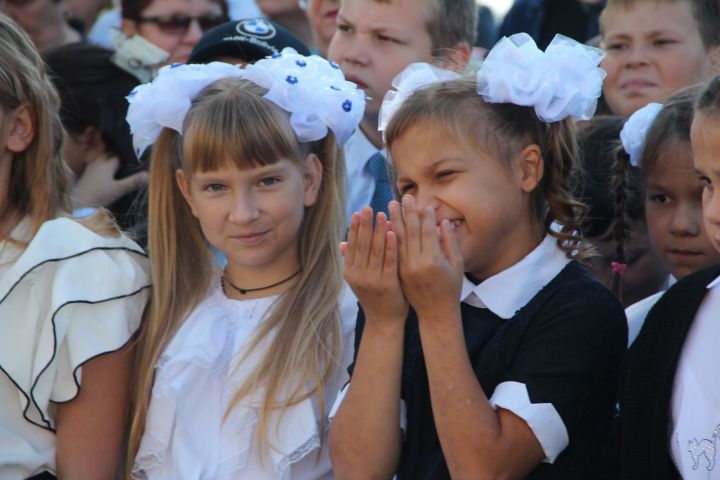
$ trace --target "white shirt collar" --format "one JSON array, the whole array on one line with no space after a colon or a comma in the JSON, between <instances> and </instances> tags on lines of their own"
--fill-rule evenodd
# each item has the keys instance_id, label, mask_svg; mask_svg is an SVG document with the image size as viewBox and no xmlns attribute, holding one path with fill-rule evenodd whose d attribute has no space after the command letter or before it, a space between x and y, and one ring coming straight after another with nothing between
<instances>
[{"instance_id":1,"label":"white shirt collar","mask_svg":"<svg viewBox=\"0 0 720 480\"><path fill-rule=\"evenodd\" d=\"M345 159L347 172L346 174L349 179L362 173L368 161L375 153L379 152L386 153L376 148L365 135L359 127L358 127L345 144L344 149Z\"/></svg>"},{"instance_id":2,"label":"white shirt collar","mask_svg":"<svg viewBox=\"0 0 720 480\"><path fill-rule=\"evenodd\" d=\"M567 265L570 261L556 243L556 239L548 234L543 241L532 251L517 263L482 282L476 286L464 276L463 281L461 301L476 306L488 308L495 314L504 319L511 319L517 311L525 305Z\"/></svg>"},{"instance_id":3,"label":"white shirt collar","mask_svg":"<svg viewBox=\"0 0 720 480\"><path fill-rule=\"evenodd\" d=\"M707 289L711 289L720 286L720 276L719 276L716 278L711 282L707 285Z\"/></svg>"}]
</instances>

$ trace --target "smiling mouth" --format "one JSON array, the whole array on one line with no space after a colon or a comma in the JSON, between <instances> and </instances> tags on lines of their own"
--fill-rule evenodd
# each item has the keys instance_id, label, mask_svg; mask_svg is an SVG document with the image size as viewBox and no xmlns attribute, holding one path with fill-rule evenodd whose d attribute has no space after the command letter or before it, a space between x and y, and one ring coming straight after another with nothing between
<instances>
[{"instance_id":1,"label":"smiling mouth","mask_svg":"<svg viewBox=\"0 0 720 480\"><path fill-rule=\"evenodd\" d=\"M256 232L244 234L232 235L231 236L232 239L240 243L247 245L251 245L259 243L265 236L268 232L266 230L262 232Z\"/></svg>"},{"instance_id":2,"label":"smiling mouth","mask_svg":"<svg viewBox=\"0 0 720 480\"><path fill-rule=\"evenodd\" d=\"M641 80L630 80L632 81L627 81L621 84L621 88L624 90L638 90L642 89L651 88L655 86L655 84L647 81Z\"/></svg>"}]
</instances>

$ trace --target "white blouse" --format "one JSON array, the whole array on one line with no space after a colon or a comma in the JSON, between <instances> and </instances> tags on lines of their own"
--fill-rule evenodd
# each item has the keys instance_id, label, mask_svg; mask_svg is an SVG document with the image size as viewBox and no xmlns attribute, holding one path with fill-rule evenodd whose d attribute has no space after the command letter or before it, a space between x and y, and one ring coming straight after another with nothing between
<instances>
[{"instance_id":1,"label":"white blouse","mask_svg":"<svg viewBox=\"0 0 720 480\"><path fill-rule=\"evenodd\" d=\"M671 407L672 421L670 436L670 451L680 474L685 480L720 480L720 382L718 344L720 337L720 277L708 285L708 291L699 308L684 344L675 375Z\"/></svg>"},{"instance_id":2,"label":"white blouse","mask_svg":"<svg viewBox=\"0 0 720 480\"><path fill-rule=\"evenodd\" d=\"M260 450L256 444L257 409L248 400L226 412L240 383L261 360L265 348L259 348L238 366L238 362L268 310L272 308L277 296L248 300L227 299L217 281L210 294L189 316L167 347L158 362L145 432L133 468L133 479L194 479L310 479L333 478L327 447L327 415L342 384L347 381L346 367L351 363L354 346L354 328L357 312L357 301L347 286L340 301L340 312L343 330L343 355L325 389L323 412L319 411L317 398L311 397L272 417L268 428L269 442L275 448ZM257 392L254 399L262 399L262 392Z\"/></svg>"},{"instance_id":3,"label":"white blouse","mask_svg":"<svg viewBox=\"0 0 720 480\"><path fill-rule=\"evenodd\" d=\"M148 292L147 260L142 249L126 237L109 238L100 236L71 219L61 218L44 223L25 249L7 241L0 241L0 377L0 478L7 480L23 479L45 471L55 473L55 404L72 400L78 394L82 379L82 365L93 358L122 348L138 328ZM11 234L11 238L27 241L28 220L24 220Z\"/></svg>"}]
</instances>

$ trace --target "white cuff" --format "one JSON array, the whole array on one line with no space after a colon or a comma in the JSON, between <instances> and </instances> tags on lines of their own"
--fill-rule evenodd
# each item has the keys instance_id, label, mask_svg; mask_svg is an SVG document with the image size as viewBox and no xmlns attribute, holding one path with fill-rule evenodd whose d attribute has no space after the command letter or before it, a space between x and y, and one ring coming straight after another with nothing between
<instances>
[{"instance_id":1,"label":"white cuff","mask_svg":"<svg viewBox=\"0 0 720 480\"><path fill-rule=\"evenodd\" d=\"M498 385L489 401L494 408L500 407L509 410L526 422L541 445L546 456L543 462L548 463L553 463L557 457L569 444L569 438L567 430L558 412L551 403L544 403L534 404L530 402L526 385L518 382L508 381Z\"/></svg>"},{"instance_id":2,"label":"white cuff","mask_svg":"<svg viewBox=\"0 0 720 480\"><path fill-rule=\"evenodd\" d=\"M350 383L349 381L341 390L338 395L332 407L328 416L328 417L331 422L338 410L347 393ZM407 421L406 404L404 400L400 398L400 416L399 421L400 427L404 432L406 431Z\"/></svg>"}]
</instances>

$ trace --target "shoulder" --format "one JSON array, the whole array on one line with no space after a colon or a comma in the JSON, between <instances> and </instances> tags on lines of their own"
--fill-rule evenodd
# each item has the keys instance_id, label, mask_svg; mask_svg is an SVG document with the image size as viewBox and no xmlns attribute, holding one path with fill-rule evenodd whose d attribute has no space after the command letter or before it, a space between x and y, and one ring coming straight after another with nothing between
<instances>
[{"instance_id":1,"label":"shoulder","mask_svg":"<svg viewBox=\"0 0 720 480\"><path fill-rule=\"evenodd\" d=\"M0 366L27 400L24 414L28 420L44 428L55 428L49 402L64 402L75 398L80 387L80 367L91 358L123 348L138 328L149 290L149 281L147 259L142 249L126 237L103 237L70 219L61 218L44 223L17 260L0 278L0 358Z\"/></svg>"},{"instance_id":2,"label":"shoulder","mask_svg":"<svg viewBox=\"0 0 720 480\"><path fill-rule=\"evenodd\" d=\"M541 328L550 327L561 327L568 331L581 332L585 336L611 337L617 340L622 337L624 344L627 334L627 323L623 306L611 291L597 281L578 262L572 261L520 311L533 318L533 323Z\"/></svg>"},{"instance_id":3,"label":"shoulder","mask_svg":"<svg viewBox=\"0 0 720 480\"><path fill-rule=\"evenodd\" d=\"M537 307L546 306L552 306L559 309L571 309L584 314L591 313L599 309L598 313L615 315L624 319L624 311L621 303L613 293L598 281L576 261L572 261L552 280L542 289L529 305L536 304Z\"/></svg>"},{"instance_id":4,"label":"shoulder","mask_svg":"<svg viewBox=\"0 0 720 480\"><path fill-rule=\"evenodd\" d=\"M97 303L104 300L131 295L149 286L149 267L146 254L138 245L124 235L104 237L69 218L58 218L44 223L19 257L0 280L0 302L13 293L28 288L35 294L52 299L58 306L70 302L83 301Z\"/></svg>"}]
</instances>

